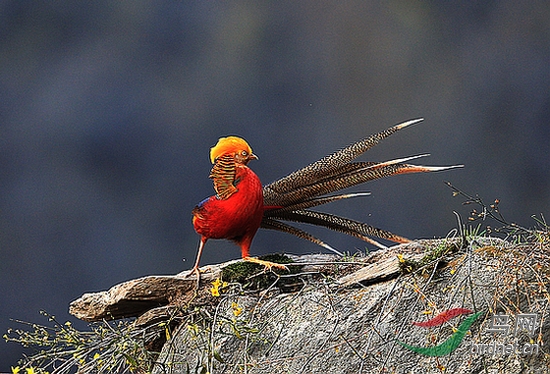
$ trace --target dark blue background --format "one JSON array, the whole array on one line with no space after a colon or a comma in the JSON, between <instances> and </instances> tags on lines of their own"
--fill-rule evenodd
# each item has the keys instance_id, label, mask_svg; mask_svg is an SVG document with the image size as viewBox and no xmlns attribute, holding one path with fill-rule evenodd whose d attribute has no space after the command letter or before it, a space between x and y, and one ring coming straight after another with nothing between
<instances>
[{"instance_id":1,"label":"dark blue background","mask_svg":"<svg viewBox=\"0 0 550 374\"><path fill-rule=\"evenodd\" d=\"M364 221L411 238L443 237L456 226L453 209L467 217L468 211L441 181L447 180L470 193L501 200L501 209L508 219L529 227L535 224L530 215L548 212L550 201L550 7L547 1L358 1L336 2L310 1L211 1L41 2L14 0L0 3L0 333L18 325L8 318L44 323L38 312L42 308L65 322L69 302L85 292L104 290L118 282L150 274L174 274L192 266L198 239L192 228L190 210L211 193L209 149L221 135L236 134L246 138L260 159L250 165L266 184L355 140L410 118L425 117L425 122L398 133L368 153L364 159L381 161L430 151L432 157L419 162L438 165L464 163L466 168L445 173L401 176L361 187L373 196L326 206L326 210ZM309 253L321 250L314 245L280 233L260 232L252 245L253 256L269 252ZM240 253L231 243L209 241L202 264L238 258ZM311 230L341 251L365 250L364 242L322 230ZM21 355L21 347L1 341L0 371L7 371Z\"/></svg>"}]
</instances>

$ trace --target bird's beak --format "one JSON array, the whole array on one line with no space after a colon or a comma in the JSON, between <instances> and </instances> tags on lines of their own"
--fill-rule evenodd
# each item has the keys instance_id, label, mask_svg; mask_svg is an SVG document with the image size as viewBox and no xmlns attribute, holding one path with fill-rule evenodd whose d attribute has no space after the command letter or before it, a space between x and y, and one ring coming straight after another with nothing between
<instances>
[{"instance_id":1,"label":"bird's beak","mask_svg":"<svg viewBox=\"0 0 550 374\"><path fill-rule=\"evenodd\" d=\"M259 159L258 156L253 153L251 153L248 158L250 160L257 160Z\"/></svg>"}]
</instances>

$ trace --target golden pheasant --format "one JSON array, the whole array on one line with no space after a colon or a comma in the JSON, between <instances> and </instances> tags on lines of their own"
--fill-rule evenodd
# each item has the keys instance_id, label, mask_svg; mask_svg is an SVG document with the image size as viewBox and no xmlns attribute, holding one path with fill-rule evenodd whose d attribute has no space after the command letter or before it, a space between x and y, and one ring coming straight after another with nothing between
<instances>
[{"instance_id":1,"label":"golden pheasant","mask_svg":"<svg viewBox=\"0 0 550 374\"><path fill-rule=\"evenodd\" d=\"M285 268L285 266L249 257L249 248L255 234L261 224L264 212L264 206L261 182L257 176L247 165L250 160L257 159L252 150L245 140L234 136L220 138L218 142L211 150L210 155L211 161L214 165L211 171L210 177L213 181L216 194L204 200L193 209L193 224L196 231L201 237L196 262L193 268L189 274L195 273L199 276L198 270L201 256L205 244L208 239L228 239L233 241L241 247L241 252L243 260L259 263L269 267L274 266Z\"/></svg>"},{"instance_id":2,"label":"golden pheasant","mask_svg":"<svg viewBox=\"0 0 550 374\"><path fill-rule=\"evenodd\" d=\"M257 159L249 145L243 139L233 136L219 139L218 143L211 149L210 158L214 165L210 175L213 181L216 194L204 200L193 209L193 220L194 228L201 237L196 262L189 274L199 274L200 257L207 239L230 239L240 246L243 260L261 263L268 267L275 266L284 268L284 265L276 264L249 257L249 250L253 238L259 227L286 232L310 241L341 255L342 254L321 240L302 230L282 221L313 224L354 236L382 248L385 246L369 238L372 236L400 243L408 242L408 239L358 221L334 215L311 210L309 208L342 199L366 195L366 193L328 194L369 181L397 174L439 171L462 166L462 165L437 167L405 164L409 160L425 156L426 154L378 163L374 162L351 162L356 158L385 138L408 126L419 122L424 119L416 119L399 124L379 133L372 135L331 154L309 165L263 187L258 177L247 165L250 160Z\"/></svg>"}]
</instances>

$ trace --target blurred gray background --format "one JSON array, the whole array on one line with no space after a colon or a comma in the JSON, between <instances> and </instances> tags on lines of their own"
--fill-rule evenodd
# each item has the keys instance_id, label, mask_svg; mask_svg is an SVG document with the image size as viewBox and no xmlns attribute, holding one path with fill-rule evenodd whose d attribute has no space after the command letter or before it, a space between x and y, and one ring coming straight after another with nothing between
<instances>
[{"instance_id":1,"label":"blurred gray background","mask_svg":"<svg viewBox=\"0 0 550 374\"><path fill-rule=\"evenodd\" d=\"M193 230L190 211L196 203L213 193L209 172L209 149L221 135L235 134L245 137L261 159L250 164L265 184L358 139L408 119L422 117L426 120L389 138L361 159L379 161L427 152L433 155L417 162L432 165L465 164L465 168L442 173L399 176L360 187L372 196L333 204L324 209L414 238L441 237L456 227L453 209L467 218L469 211L442 181L447 180L467 192L480 195L489 202L498 197L506 219L529 227L535 224L531 216L550 211L550 4L546 1L409 1L215 1L39 2L17 0L0 2L0 333L18 325L9 318L47 324L38 313L41 309L85 328L66 313L69 302L85 292L104 290L118 282L150 274L174 274L191 267L199 240ZM283 251L297 254L321 251L315 245L280 233L260 231L253 242L252 255ZM239 249L230 243L210 241L202 265L240 257ZM364 242L323 230L311 230L341 251L366 250ZM23 349L15 344L0 342L0 373L16 363Z\"/></svg>"}]
</instances>

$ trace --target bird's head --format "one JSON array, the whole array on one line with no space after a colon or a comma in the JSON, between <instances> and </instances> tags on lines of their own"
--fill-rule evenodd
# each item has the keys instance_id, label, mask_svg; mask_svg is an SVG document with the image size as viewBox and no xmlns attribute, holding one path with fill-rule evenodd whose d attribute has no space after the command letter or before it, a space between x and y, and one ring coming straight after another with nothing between
<instances>
[{"instance_id":1,"label":"bird's head","mask_svg":"<svg viewBox=\"0 0 550 374\"><path fill-rule=\"evenodd\" d=\"M258 159L258 157L252 153L252 149L244 139L234 136L229 136L227 137L220 138L215 146L211 148L210 155L211 162L214 164L217 158L224 155L232 155L237 163L245 165L252 159Z\"/></svg>"}]
</instances>

